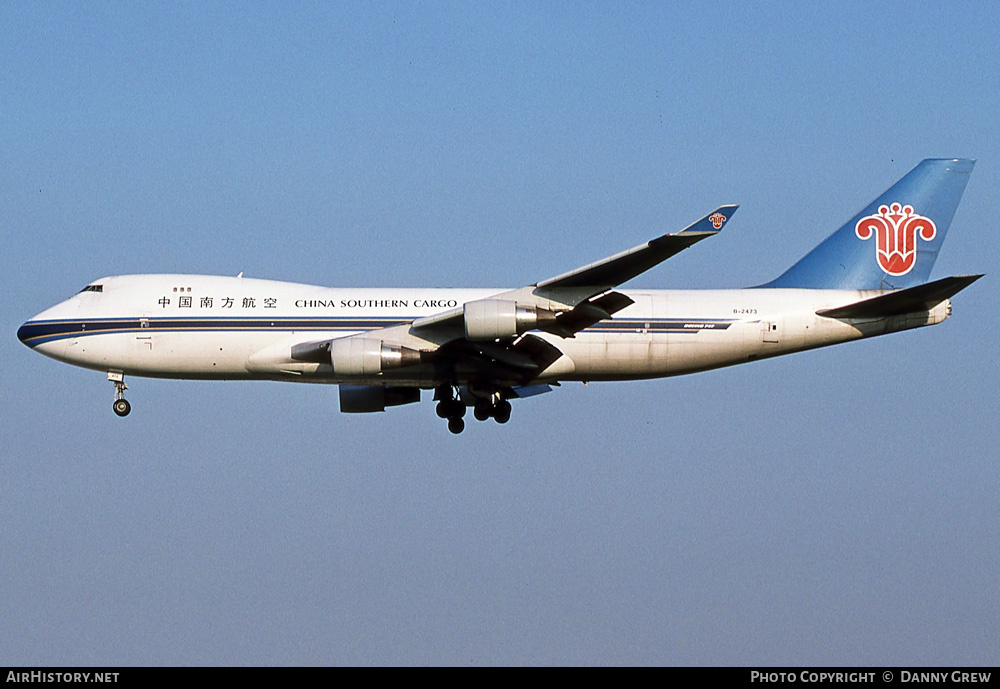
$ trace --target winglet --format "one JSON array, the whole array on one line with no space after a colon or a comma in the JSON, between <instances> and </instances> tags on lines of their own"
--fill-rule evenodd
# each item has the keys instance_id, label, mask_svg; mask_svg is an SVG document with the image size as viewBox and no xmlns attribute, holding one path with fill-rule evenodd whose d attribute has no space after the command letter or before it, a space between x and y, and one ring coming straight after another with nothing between
<instances>
[{"instance_id":1,"label":"winglet","mask_svg":"<svg viewBox=\"0 0 1000 689\"><path fill-rule=\"evenodd\" d=\"M719 232L729 220L736 211L739 206L735 204L728 204L720 207L683 230L675 234L691 234L704 232L713 234Z\"/></svg>"}]
</instances>

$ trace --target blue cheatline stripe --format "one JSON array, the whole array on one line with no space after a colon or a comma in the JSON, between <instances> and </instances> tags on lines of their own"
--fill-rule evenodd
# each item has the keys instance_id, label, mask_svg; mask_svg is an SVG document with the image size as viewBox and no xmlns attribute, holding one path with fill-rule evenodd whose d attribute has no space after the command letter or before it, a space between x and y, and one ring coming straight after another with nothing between
<instances>
[{"instance_id":1,"label":"blue cheatline stripe","mask_svg":"<svg viewBox=\"0 0 1000 689\"><path fill-rule=\"evenodd\" d=\"M18 331L18 338L27 345L34 346L63 339L113 333L207 332L212 331L232 332L241 331L363 331L409 324L414 318L374 317L314 318L158 318L89 319L28 321ZM608 333L633 333L639 331L654 333L694 333L704 330L725 330L735 321L726 319L618 319L596 323L581 332Z\"/></svg>"}]
</instances>

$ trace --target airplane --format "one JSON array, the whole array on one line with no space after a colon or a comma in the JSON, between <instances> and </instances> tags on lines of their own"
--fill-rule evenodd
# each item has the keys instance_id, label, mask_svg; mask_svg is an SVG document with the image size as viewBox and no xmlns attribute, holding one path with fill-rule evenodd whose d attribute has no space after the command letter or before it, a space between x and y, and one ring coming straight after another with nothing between
<instances>
[{"instance_id":1,"label":"airplane","mask_svg":"<svg viewBox=\"0 0 1000 689\"><path fill-rule=\"evenodd\" d=\"M617 381L659 378L703 371L938 323L951 315L951 298L983 275L959 275L927 282L975 162L970 159L926 159L776 279L753 288L717 290L623 290L618 286L723 229L738 207L725 204L679 232L667 234L595 262L518 289L342 289L246 278L175 274L111 276L95 280L72 297L36 315L18 328L18 338L31 349L66 363L106 372L115 389L113 411L124 418L132 407L124 396L126 376L192 379L251 379L338 384L341 412L366 413L420 401L421 390L433 390L437 413L455 434L463 432L467 407L477 420L509 421L512 400L542 394L565 382Z\"/></svg>"}]
</instances>

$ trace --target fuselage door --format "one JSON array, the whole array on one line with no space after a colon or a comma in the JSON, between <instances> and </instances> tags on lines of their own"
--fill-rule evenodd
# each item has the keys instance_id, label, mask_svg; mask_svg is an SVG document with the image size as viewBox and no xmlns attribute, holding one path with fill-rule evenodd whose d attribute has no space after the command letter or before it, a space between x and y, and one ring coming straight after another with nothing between
<instances>
[{"instance_id":1,"label":"fuselage door","mask_svg":"<svg viewBox=\"0 0 1000 689\"><path fill-rule=\"evenodd\" d=\"M139 319L139 328L135 333L135 345L139 352L152 352L154 342L152 332L150 328L150 322L147 314L142 314Z\"/></svg>"},{"instance_id":2,"label":"fuselage door","mask_svg":"<svg viewBox=\"0 0 1000 689\"><path fill-rule=\"evenodd\" d=\"M779 343L781 337L782 323L782 319L779 317L762 321L762 341L765 343Z\"/></svg>"}]
</instances>

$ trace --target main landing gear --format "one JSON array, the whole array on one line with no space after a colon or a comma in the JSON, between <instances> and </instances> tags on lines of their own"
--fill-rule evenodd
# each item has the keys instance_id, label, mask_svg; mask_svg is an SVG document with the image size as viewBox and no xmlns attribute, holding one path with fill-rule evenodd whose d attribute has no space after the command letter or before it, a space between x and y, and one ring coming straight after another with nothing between
<instances>
[{"instance_id":1,"label":"main landing gear","mask_svg":"<svg viewBox=\"0 0 1000 689\"><path fill-rule=\"evenodd\" d=\"M455 389L451 386L441 386L436 391L435 398L438 402L436 409L437 416L448 420L448 429L454 434L459 434L464 430L465 426L464 416L466 412L466 404L455 396ZM473 416L481 422L491 418L502 424L509 421L511 414L511 405L498 391L482 396L477 396L473 408Z\"/></svg>"},{"instance_id":2,"label":"main landing gear","mask_svg":"<svg viewBox=\"0 0 1000 689\"><path fill-rule=\"evenodd\" d=\"M466 412L466 407L461 401L455 398L453 386L441 386L436 390L435 399L439 400L436 409L437 416L448 420L448 430L454 434L458 434L462 432L466 426L463 418Z\"/></svg>"},{"instance_id":3,"label":"main landing gear","mask_svg":"<svg viewBox=\"0 0 1000 689\"><path fill-rule=\"evenodd\" d=\"M473 410L473 414L477 420L484 421L492 417L498 423L503 424L509 421L511 413L511 406L509 402L501 397L499 393L495 393L491 396L477 398Z\"/></svg>"},{"instance_id":4,"label":"main landing gear","mask_svg":"<svg viewBox=\"0 0 1000 689\"><path fill-rule=\"evenodd\" d=\"M108 372L108 380L114 384L115 388L115 399L113 403L113 410L115 414L121 417L127 416L131 410L131 405L124 397L124 391L129 388L124 382L124 374L120 372Z\"/></svg>"}]
</instances>

